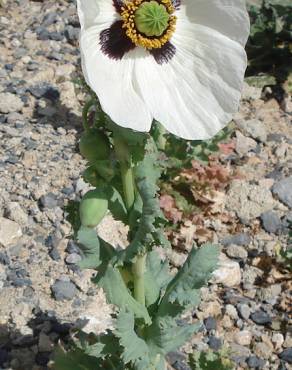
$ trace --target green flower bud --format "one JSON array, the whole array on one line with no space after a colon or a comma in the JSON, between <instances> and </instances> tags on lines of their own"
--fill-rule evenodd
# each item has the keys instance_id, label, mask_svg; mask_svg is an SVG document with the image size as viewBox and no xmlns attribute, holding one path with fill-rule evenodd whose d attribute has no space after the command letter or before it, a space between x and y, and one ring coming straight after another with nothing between
<instances>
[{"instance_id":1,"label":"green flower bud","mask_svg":"<svg viewBox=\"0 0 292 370\"><path fill-rule=\"evenodd\" d=\"M108 201L104 192L100 189L96 189L90 191L86 193L82 200L80 204L79 210L80 218L82 226L92 228L98 225L101 221L105 215L108 209Z\"/></svg>"},{"instance_id":2,"label":"green flower bud","mask_svg":"<svg viewBox=\"0 0 292 370\"><path fill-rule=\"evenodd\" d=\"M98 160L104 160L109 158L110 154L110 145L108 137L103 133L96 129L92 128L84 132L80 140L79 145L80 152L84 158L88 160L89 163L93 163Z\"/></svg>"}]
</instances>

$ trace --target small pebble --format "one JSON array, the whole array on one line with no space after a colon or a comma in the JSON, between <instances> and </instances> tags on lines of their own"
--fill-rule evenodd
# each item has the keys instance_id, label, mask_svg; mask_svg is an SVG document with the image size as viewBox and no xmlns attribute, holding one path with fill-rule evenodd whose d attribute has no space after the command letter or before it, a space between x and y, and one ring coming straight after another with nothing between
<instances>
[{"instance_id":1,"label":"small pebble","mask_svg":"<svg viewBox=\"0 0 292 370\"><path fill-rule=\"evenodd\" d=\"M256 356L252 356L248 358L247 363L250 368L255 369L253 368L260 369L264 369L265 361L261 359Z\"/></svg>"},{"instance_id":2,"label":"small pebble","mask_svg":"<svg viewBox=\"0 0 292 370\"><path fill-rule=\"evenodd\" d=\"M241 303L237 305L237 309L239 313L242 318L242 319L247 320L249 319L251 313L251 309L250 308L247 304L243 303Z\"/></svg>"},{"instance_id":3,"label":"small pebble","mask_svg":"<svg viewBox=\"0 0 292 370\"><path fill-rule=\"evenodd\" d=\"M76 286L70 281L66 281L58 280L53 284L52 289L52 291L54 296L57 301L70 300L76 295L77 291Z\"/></svg>"},{"instance_id":4,"label":"small pebble","mask_svg":"<svg viewBox=\"0 0 292 370\"><path fill-rule=\"evenodd\" d=\"M216 330L217 326L217 324L216 320L212 317L211 316L209 317L204 320L204 324L207 331Z\"/></svg>"},{"instance_id":5,"label":"small pebble","mask_svg":"<svg viewBox=\"0 0 292 370\"><path fill-rule=\"evenodd\" d=\"M218 351L222 346L222 341L221 339L214 336L210 336L209 339L208 343L209 347L215 351Z\"/></svg>"},{"instance_id":6,"label":"small pebble","mask_svg":"<svg viewBox=\"0 0 292 370\"><path fill-rule=\"evenodd\" d=\"M271 323L271 317L265 312L261 310L260 310L251 314L251 318L256 324L261 325L265 325Z\"/></svg>"}]
</instances>

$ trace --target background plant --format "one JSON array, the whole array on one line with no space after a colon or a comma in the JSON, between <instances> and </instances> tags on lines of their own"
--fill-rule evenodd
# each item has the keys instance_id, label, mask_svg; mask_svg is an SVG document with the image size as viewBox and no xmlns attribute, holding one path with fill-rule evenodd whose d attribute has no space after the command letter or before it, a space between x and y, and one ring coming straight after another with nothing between
<instances>
[{"instance_id":1,"label":"background plant","mask_svg":"<svg viewBox=\"0 0 292 370\"><path fill-rule=\"evenodd\" d=\"M292 5L290 0L263 0L259 6L253 5L249 6L249 12L251 20L251 31L249 40L247 46L247 51L249 59L248 75L253 75L264 72L270 73L276 76L279 81L284 82L291 71L292 53Z\"/></svg>"}]
</instances>

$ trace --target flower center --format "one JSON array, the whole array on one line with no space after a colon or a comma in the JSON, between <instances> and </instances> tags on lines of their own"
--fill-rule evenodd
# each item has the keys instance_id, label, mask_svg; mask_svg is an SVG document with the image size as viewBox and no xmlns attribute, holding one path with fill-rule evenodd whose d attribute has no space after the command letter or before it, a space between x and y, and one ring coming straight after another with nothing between
<instances>
[{"instance_id":1,"label":"flower center","mask_svg":"<svg viewBox=\"0 0 292 370\"><path fill-rule=\"evenodd\" d=\"M122 9L121 15L123 22L123 27L126 31L126 34L136 46L140 46L150 50L160 48L169 41L175 29L176 22L176 18L173 14L175 10L172 4L172 0L129 0L124 2Z\"/></svg>"},{"instance_id":2,"label":"flower center","mask_svg":"<svg viewBox=\"0 0 292 370\"><path fill-rule=\"evenodd\" d=\"M136 27L139 32L144 33L147 37L156 36L161 36L168 27L168 23L170 16L166 9L164 5L160 4L156 1L148 1L150 2L145 2L141 4L135 13L135 19L134 17Z\"/></svg>"}]
</instances>

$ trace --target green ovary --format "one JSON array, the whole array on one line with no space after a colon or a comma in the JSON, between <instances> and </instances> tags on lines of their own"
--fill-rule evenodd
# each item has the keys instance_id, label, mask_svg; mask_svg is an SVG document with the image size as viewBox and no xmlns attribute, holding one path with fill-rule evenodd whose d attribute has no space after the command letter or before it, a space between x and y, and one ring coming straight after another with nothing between
<instances>
[{"instance_id":1,"label":"green ovary","mask_svg":"<svg viewBox=\"0 0 292 370\"><path fill-rule=\"evenodd\" d=\"M148 1L142 3L136 11L135 14L135 23L138 31L144 34L149 37L155 36L157 37L161 36L168 27L169 15L164 5L160 4L155 1Z\"/></svg>"}]
</instances>

